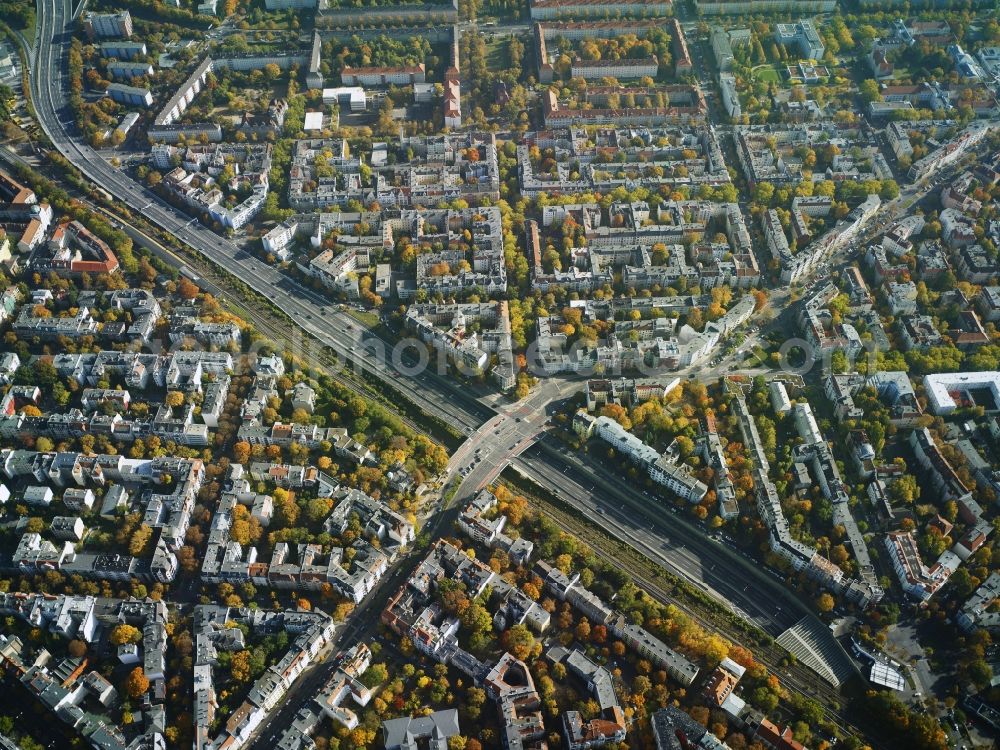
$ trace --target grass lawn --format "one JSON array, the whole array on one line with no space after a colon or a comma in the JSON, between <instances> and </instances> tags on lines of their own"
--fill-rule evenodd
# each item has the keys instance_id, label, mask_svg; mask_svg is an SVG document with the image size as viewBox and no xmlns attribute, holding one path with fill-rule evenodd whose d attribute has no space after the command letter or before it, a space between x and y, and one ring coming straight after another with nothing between
<instances>
[{"instance_id":1,"label":"grass lawn","mask_svg":"<svg viewBox=\"0 0 1000 750\"><path fill-rule=\"evenodd\" d=\"M766 65L754 70L753 73L754 77L766 83L781 83L781 75L773 65Z\"/></svg>"},{"instance_id":2,"label":"grass lawn","mask_svg":"<svg viewBox=\"0 0 1000 750\"><path fill-rule=\"evenodd\" d=\"M349 309L348 314L368 328L374 328L379 324L380 320L378 314L373 312L365 311L364 312L353 309Z\"/></svg>"},{"instance_id":3,"label":"grass lawn","mask_svg":"<svg viewBox=\"0 0 1000 750\"><path fill-rule=\"evenodd\" d=\"M508 46L509 39L505 37L493 37L486 40L486 63L490 70L506 70L509 66Z\"/></svg>"}]
</instances>

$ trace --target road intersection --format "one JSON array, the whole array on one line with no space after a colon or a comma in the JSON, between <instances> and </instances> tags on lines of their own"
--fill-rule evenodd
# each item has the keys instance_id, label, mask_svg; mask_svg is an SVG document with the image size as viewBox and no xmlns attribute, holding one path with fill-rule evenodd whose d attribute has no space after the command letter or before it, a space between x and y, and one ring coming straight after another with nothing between
<instances>
[{"instance_id":1,"label":"road intersection","mask_svg":"<svg viewBox=\"0 0 1000 750\"><path fill-rule=\"evenodd\" d=\"M508 465L543 486L557 491L559 499L624 543L733 608L736 613L773 634L783 631L806 611L797 595L746 557L707 535L706 530L678 513L669 513L646 491L630 485L597 462L585 459L543 437L558 402L578 392L583 384L579 379L551 378L542 380L523 402L510 403L492 396L480 396L431 367L414 374L401 358L392 356L393 343L366 329L323 296L247 254L241 247L198 223L107 162L102 155L84 143L73 122L68 96L67 59L72 19L66 0L38 0L36 42L31 69L31 91L39 121L55 148L92 181L124 205L156 225L281 309L304 333L329 348L350 365L404 393L422 411L439 417L468 437L449 460L445 481L456 482L455 501L432 517L424 531L446 534L461 502L495 480ZM899 197L884 204L864 237L832 259L825 268L831 273L897 216L919 201L934 185L929 183L905 188ZM343 643L376 626L380 594L372 597L338 638ZM664 374L663 381L693 377L711 380L737 371L735 359L729 358L715 364ZM779 317L795 303L788 289L774 292L770 306ZM378 591L391 591L408 566L400 565ZM303 685L317 687L324 681L322 664ZM272 744L273 735L264 727L257 747ZM292 715L294 702L290 700L278 715Z\"/></svg>"}]
</instances>

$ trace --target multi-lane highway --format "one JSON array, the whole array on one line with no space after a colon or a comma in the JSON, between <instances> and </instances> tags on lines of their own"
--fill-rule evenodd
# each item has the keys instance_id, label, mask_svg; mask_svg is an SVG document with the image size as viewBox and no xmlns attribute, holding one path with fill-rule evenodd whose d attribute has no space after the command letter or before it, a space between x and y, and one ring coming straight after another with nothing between
<instances>
[{"instance_id":1,"label":"multi-lane highway","mask_svg":"<svg viewBox=\"0 0 1000 750\"><path fill-rule=\"evenodd\" d=\"M713 540L680 511L667 504L671 512L664 512L664 504L656 499L653 492L624 488L620 477L599 464L589 466L590 472L584 472L584 462L571 450L548 439L526 451L515 464L516 468L542 486L556 489L558 499L581 512L581 517L600 520L601 527L642 554L703 591L728 604L735 612L775 637L809 611L775 579L754 567L752 572L739 570L747 561L736 551L720 541Z\"/></svg>"},{"instance_id":2,"label":"multi-lane highway","mask_svg":"<svg viewBox=\"0 0 1000 750\"><path fill-rule=\"evenodd\" d=\"M450 466L458 472L463 458L476 465L462 481L463 497L494 478L510 458L526 448L544 421L545 388L527 404L497 416L494 409L431 367L413 375L401 362L370 355L372 349L387 345L341 312L326 299L277 270L247 255L236 244L204 227L104 161L100 155L79 139L68 103L66 69L70 19L66 0L39 0L37 44L31 80L36 109L43 127L53 144L90 179L132 209L249 286L265 299L270 299L303 330L355 366L401 390L426 413L438 415L471 437ZM752 574L754 565L740 560L731 572L734 581ZM579 469L580 480L597 480L592 466ZM571 385L556 386L556 393L573 390ZM483 422L492 419L491 429L479 429ZM794 601L794 594L783 593Z\"/></svg>"},{"instance_id":3,"label":"multi-lane highway","mask_svg":"<svg viewBox=\"0 0 1000 750\"><path fill-rule=\"evenodd\" d=\"M333 350L353 367L379 378L390 380L398 376L401 363L392 361L392 357L372 356L372 349L382 347L379 341L365 335L368 346L360 346L361 334L349 317L340 313L330 301L273 268L251 257L234 243L212 231L168 204L148 189L109 164L82 140L75 127L66 92L69 84L66 63L69 47L71 18L66 0L38 0L35 59L31 72L31 91L40 123L54 146L88 178L138 214L160 227L279 307L305 332ZM475 429L490 412L474 399L464 398L461 408L455 406L455 398L442 395L442 376L429 367L419 378L409 378L406 385L407 396L427 413L440 415L462 430Z\"/></svg>"},{"instance_id":4,"label":"multi-lane highway","mask_svg":"<svg viewBox=\"0 0 1000 750\"><path fill-rule=\"evenodd\" d=\"M551 380L541 382L526 399L511 405L498 406L498 413L472 433L466 441L452 454L449 464L449 472L457 476L459 485L455 496L462 501L496 479L510 461L529 448L546 428L556 401L579 390L579 385L573 382Z\"/></svg>"},{"instance_id":5,"label":"multi-lane highway","mask_svg":"<svg viewBox=\"0 0 1000 750\"><path fill-rule=\"evenodd\" d=\"M457 497L462 500L495 479L508 463L543 486L558 489L559 498L616 537L732 607L738 613L774 635L796 621L805 610L797 596L732 549L707 538L705 531L678 514L663 512L663 505L601 466L546 446L531 448L546 426L549 404L579 389L580 383L556 379L544 381L524 402L512 405L477 396L432 367L414 373L399 359L374 355L393 348L320 295L260 261L171 206L107 162L79 138L68 102L66 61L69 44L70 11L66 0L38 0L36 46L31 73L31 90L39 120L50 140L83 174L137 214L155 224L277 306L302 330L358 369L389 384L426 413L438 416L469 437L449 462L449 473L459 481ZM379 597L373 597L340 637L356 637L374 625ZM296 702L291 700L260 734L261 746L269 743ZM432 518L431 530L443 530L454 516L454 506ZM324 669L318 667L304 684L306 688L322 685ZM393 574L384 590L390 591L399 579ZM887 214L901 210L902 201L893 205ZM719 367L707 374L715 377L726 368ZM296 688L296 695L307 696L309 691ZM407 566L401 565L396 574L402 576ZM301 350L309 349L303 338Z\"/></svg>"}]
</instances>

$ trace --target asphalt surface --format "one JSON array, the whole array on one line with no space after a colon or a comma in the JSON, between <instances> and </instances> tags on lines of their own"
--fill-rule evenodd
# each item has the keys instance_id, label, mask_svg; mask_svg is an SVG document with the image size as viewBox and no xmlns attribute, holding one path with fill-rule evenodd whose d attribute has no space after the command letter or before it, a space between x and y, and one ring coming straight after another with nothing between
<instances>
[{"instance_id":1,"label":"asphalt surface","mask_svg":"<svg viewBox=\"0 0 1000 750\"><path fill-rule=\"evenodd\" d=\"M108 163L82 140L76 128L66 94L69 84L66 63L69 48L71 21L66 3L61 0L39 0L37 43L31 79L32 94L40 123L55 147L89 179L106 190L116 199L174 236L213 263L241 280L257 293L283 310L305 332L332 349L353 367L382 379L404 377L404 356L394 363L391 354L384 359L372 355L372 350L384 345L377 337L362 334L355 322L328 299L249 255L234 243L205 227ZM429 413L438 414L460 427L478 427L486 413L465 401L465 408L454 408L452 399L442 393L445 377L429 368L420 378L407 378L408 397Z\"/></svg>"},{"instance_id":2,"label":"asphalt surface","mask_svg":"<svg viewBox=\"0 0 1000 750\"><path fill-rule=\"evenodd\" d=\"M651 491L628 486L619 475L602 466L587 474L582 471L583 461L569 449L549 439L525 452L515 464L517 469L543 486L556 489L559 500L580 511L581 516L596 522L612 535L689 583L727 604L732 611L775 637L809 612L798 598L777 579L766 573L725 542L712 540L704 528L688 519L685 512L665 503Z\"/></svg>"},{"instance_id":3,"label":"asphalt surface","mask_svg":"<svg viewBox=\"0 0 1000 750\"><path fill-rule=\"evenodd\" d=\"M447 473L459 477L458 500L464 499L495 478L509 463L547 487L558 488L561 497L616 536L623 537L644 554L717 597L770 633L780 632L796 620L804 607L795 595L765 573L755 563L707 537L705 532L681 516L664 514L663 507L601 467L581 461L579 456L555 456L549 449L529 449L544 429L551 401L578 390L583 383L557 379L543 381L526 401L509 406L502 398L481 398L432 367L412 374L408 356L380 358L371 353L391 345L366 330L327 299L252 257L232 242L206 228L106 162L78 136L66 94L68 87L66 64L72 21L67 3L62 0L38 0L37 45L31 72L31 89L40 123L56 148L89 178L125 205L153 222L281 308L300 328L365 373L403 390L408 398L427 413L439 416L470 437L453 455ZM357 638L377 622L379 594L368 598L337 639ZM882 208L880 220L886 221L925 193L927 188L907 188L901 198ZM328 677L321 664L296 684L294 694L311 695ZM291 716L302 703L289 700L261 731L258 748L275 736L268 727L282 725L278 719ZM401 565L379 590L389 593L407 566ZM434 529L453 519L453 512L444 512L433 518ZM716 377L730 367L727 363L698 374Z\"/></svg>"},{"instance_id":4,"label":"asphalt surface","mask_svg":"<svg viewBox=\"0 0 1000 750\"><path fill-rule=\"evenodd\" d=\"M458 477L459 486L455 496L460 501L468 498L495 480L508 464L532 445L546 427L557 400L577 391L580 384L553 380L541 382L523 401L499 406L497 414L474 431L452 455L449 462L449 473Z\"/></svg>"}]
</instances>

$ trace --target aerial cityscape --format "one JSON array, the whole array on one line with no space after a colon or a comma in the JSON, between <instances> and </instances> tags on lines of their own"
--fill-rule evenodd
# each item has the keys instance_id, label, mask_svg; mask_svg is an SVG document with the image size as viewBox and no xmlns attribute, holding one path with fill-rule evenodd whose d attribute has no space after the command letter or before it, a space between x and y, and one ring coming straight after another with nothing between
<instances>
[{"instance_id":1,"label":"aerial cityscape","mask_svg":"<svg viewBox=\"0 0 1000 750\"><path fill-rule=\"evenodd\" d=\"M0 3L0 750L829 750L967 750L1000 747L1000 532L1000 257L1000 7L995 0L16 0Z\"/></svg>"}]
</instances>

